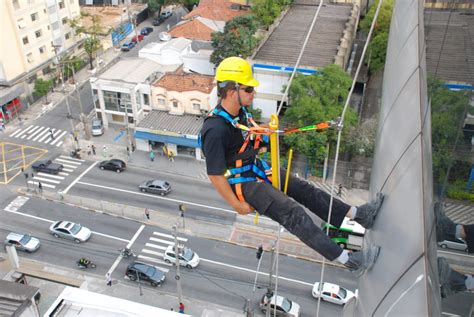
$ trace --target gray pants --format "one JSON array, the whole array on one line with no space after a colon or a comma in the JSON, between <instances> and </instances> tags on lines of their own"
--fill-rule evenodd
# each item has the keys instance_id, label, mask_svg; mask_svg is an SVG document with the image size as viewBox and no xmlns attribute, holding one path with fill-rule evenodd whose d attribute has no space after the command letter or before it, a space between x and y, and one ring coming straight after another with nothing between
<instances>
[{"instance_id":1,"label":"gray pants","mask_svg":"<svg viewBox=\"0 0 474 317\"><path fill-rule=\"evenodd\" d=\"M303 205L320 218L327 222L329 207L330 195L307 182L294 176L290 176L288 187L288 195L266 183L252 182L242 183L242 190L245 200L261 214L266 216L277 222L307 245L327 259L331 261L339 257L342 252L342 248L332 241L312 220L301 205ZM351 206L344 203L338 199L334 198L330 224L339 228L344 218Z\"/></svg>"}]
</instances>

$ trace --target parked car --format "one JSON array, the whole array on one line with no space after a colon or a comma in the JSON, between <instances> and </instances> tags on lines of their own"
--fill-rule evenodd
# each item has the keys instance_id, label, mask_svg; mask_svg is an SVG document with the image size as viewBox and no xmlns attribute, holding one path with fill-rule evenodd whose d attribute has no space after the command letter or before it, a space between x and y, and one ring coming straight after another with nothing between
<instances>
[{"instance_id":1,"label":"parked car","mask_svg":"<svg viewBox=\"0 0 474 317\"><path fill-rule=\"evenodd\" d=\"M121 48L122 51L128 51L132 49L135 45L135 42L131 41L128 41L124 43L123 44Z\"/></svg>"},{"instance_id":2,"label":"parked car","mask_svg":"<svg viewBox=\"0 0 474 317\"><path fill-rule=\"evenodd\" d=\"M157 26L161 25L164 21L164 17L163 19L160 15L159 17L155 17L153 20L152 24L153 26Z\"/></svg>"},{"instance_id":3,"label":"parked car","mask_svg":"<svg viewBox=\"0 0 474 317\"><path fill-rule=\"evenodd\" d=\"M126 169L126 163L123 161L119 159L110 159L112 160L107 160L103 161L99 164L99 168L102 170L109 170L116 171L118 174Z\"/></svg>"},{"instance_id":4,"label":"parked car","mask_svg":"<svg viewBox=\"0 0 474 317\"><path fill-rule=\"evenodd\" d=\"M151 265L140 262L134 262L129 264L126 270L126 275L130 280L144 282L142 281L150 282L151 286L156 287L162 284L165 280L165 274L160 270L156 267Z\"/></svg>"},{"instance_id":5,"label":"parked car","mask_svg":"<svg viewBox=\"0 0 474 317\"><path fill-rule=\"evenodd\" d=\"M92 134L94 136L99 136L103 134L104 132L104 127L102 122L103 121L99 119L96 119L92 120L91 128Z\"/></svg>"},{"instance_id":6,"label":"parked car","mask_svg":"<svg viewBox=\"0 0 474 317\"><path fill-rule=\"evenodd\" d=\"M53 236L59 239L59 237L73 240L77 243L86 242L90 238L92 233L91 230L79 224L73 222L67 221L57 221L51 225L49 229Z\"/></svg>"},{"instance_id":7,"label":"parked car","mask_svg":"<svg viewBox=\"0 0 474 317\"><path fill-rule=\"evenodd\" d=\"M335 284L324 282L321 287L319 282L316 282L313 287L312 292L312 296L316 298L320 297L324 300L335 304L342 305L346 304L351 298L355 296L355 293L345 288Z\"/></svg>"},{"instance_id":8,"label":"parked car","mask_svg":"<svg viewBox=\"0 0 474 317\"><path fill-rule=\"evenodd\" d=\"M465 241L461 239L454 238L452 239L445 240L437 243L442 249L448 248L456 250L465 251L466 251L467 253L468 249L467 245Z\"/></svg>"},{"instance_id":9,"label":"parked car","mask_svg":"<svg viewBox=\"0 0 474 317\"><path fill-rule=\"evenodd\" d=\"M154 29L151 27L145 27L141 29L140 34L145 36L148 35L153 32Z\"/></svg>"},{"instance_id":10,"label":"parked car","mask_svg":"<svg viewBox=\"0 0 474 317\"><path fill-rule=\"evenodd\" d=\"M142 192L146 192L158 194L163 196L169 194L171 191L171 186L168 182L156 179L155 180L151 180L143 182L143 183L138 186L140 191Z\"/></svg>"},{"instance_id":11,"label":"parked car","mask_svg":"<svg viewBox=\"0 0 474 317\"><path fill-rule=\"evenodd\" d=\"M5 240L5 246L9 245L13 246L18 250L29 252L33 252L36 251L40 246L40 240L28 234L23 234L11 232L7 236Z\"/></svg>"},{"instance_id":12,"label":"parked car","mask_svg":"<svg viewBox=\"0 0 474 317\"><path fill-rule=\"evenodd\" d=\"M179 258L179 262L181 266L185 266L186 268L191 269L197 267L200 261L199 256L189 248L182 246L184 245L178 245ZM163 255L164 261L168 263L176 263L175 250L175 246L173 245L168 246Z\"/></svg>"},{"instance_id":13,"label":"parked car","mask_svg":"<svg viewBox=\"0 0 474 317\"><path fill-rule=\"evenodd\" d=\"M136 44L138 42L140 42L144 40L144 35L140 34L138 35L133 37L131 41L135 43Z\"/></svg>"},{"instance_id":14,"label":"parked car","mask_svg":"<svg viewBox=\"0 0 474 317\"><path fill-rule=\"evenodd\" d=\"M273 317L273 312L276 304L276 312L277 316L299 317L301 308L299 304L286 298L282 296L274 296L274 294L271 295L269 299L265 293L260 302L260 308L265 314L269 304L271 310L270 311Z\"/></svg>"},{"instance_id":15,"label":"parked car","mask_svg":"<svg viewBox=\"0 0 474 317\"><path fill-rule=\"evenodd\" d=\"M159 33L159 39L162 41L170 41L171 39L171 35L168 33L163 31Z\"/></svg>"},{"instance_id":16,"label":"parked car","mask_svg":"<svg viewBox=\"0 0 474 317\"><path fill-rule=\"evenodd\" d=\"M50 160L40 160L32 164L32 169L37 172L43 172L51 174L57 174L63 170L64 166L61 164L54 163Z\"/></svg>"},{"instance_id":17,"label":"parked car","mask_svg":"<svg viewBox=\"0 0 474 317\"><path fill-rule=\"evenodd\" d=\"M166 19L172 16L173 12L171 9L165 9L161 14L160 16L164 19Z\"/></svg>"}]
</instances>

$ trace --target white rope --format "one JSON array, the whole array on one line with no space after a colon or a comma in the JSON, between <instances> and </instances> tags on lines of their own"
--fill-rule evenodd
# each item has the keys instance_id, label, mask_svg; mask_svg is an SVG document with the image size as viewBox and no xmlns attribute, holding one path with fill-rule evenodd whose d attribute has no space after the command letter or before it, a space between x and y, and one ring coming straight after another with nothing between
<instances>
[{"instance_id":1,"label":"white rope","mask_svg":"<svg viewBox=\"0 0 474 317\"><path fill-rule=\"evenodd\" d=\"M355 74L352 83L351 88L347 97L346 100L338 127L338 133L333 173L332 177L332 181L330 193L330 198L329 211L327 223L330 223L332 212L333 203L334 197L334 188L336 180L335 179L337 173L337 169L340 145L345 114L348 108L350 99L354 89L361 67L363 63L367 48L369 44L381 6L384 0L380 0L377 7L370 29L368 35L367 40L364 46L362 54ZM323 257L321 272L320 285L322 285L324 277L324 272L326 263L326 259ZM319 311L321 296L319 296L316 317L319 317ZM326 234L328 234L329 226L327 226L326 230Z\"/></svg>"}]
</instances>

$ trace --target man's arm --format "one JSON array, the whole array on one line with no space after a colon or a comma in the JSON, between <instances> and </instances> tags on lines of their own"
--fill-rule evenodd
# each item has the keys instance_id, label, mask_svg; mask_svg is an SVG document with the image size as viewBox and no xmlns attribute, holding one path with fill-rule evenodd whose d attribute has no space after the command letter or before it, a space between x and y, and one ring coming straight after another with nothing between
<instances>
[{"instance_id":1,"label":"man's arm","mask_svg":"<svg viewBox=\"0 0 474 317\"><path fill-rule=\"evenodd\" d=\"M230 185L225 177L221 175L208 175L211 182L216 189L219 193L229 204L233 208L241 215L245 215L252 212L255 209L248 204L249 203L239 201L237 197L232 190Z\"/></svg>"}]
</instances>

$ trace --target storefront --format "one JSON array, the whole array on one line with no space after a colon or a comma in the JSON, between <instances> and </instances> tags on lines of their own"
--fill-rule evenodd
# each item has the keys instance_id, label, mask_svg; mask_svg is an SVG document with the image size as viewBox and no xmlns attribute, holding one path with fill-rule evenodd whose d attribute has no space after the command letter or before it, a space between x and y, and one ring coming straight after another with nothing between
<instances>
[{"instance_id":1,"label":"storefront","mask_svg":"<svg viewBox=\"0 0 474 317\"><path fill-rule=\"evenodd\" d=\"M22 104L19 96L23 93L23 89L19 85L11 87L4 87L0 88L0 122L4 122L6 124L13 119L18 117L20 112L22 108Z\"/></svg>"}]
</instances>

